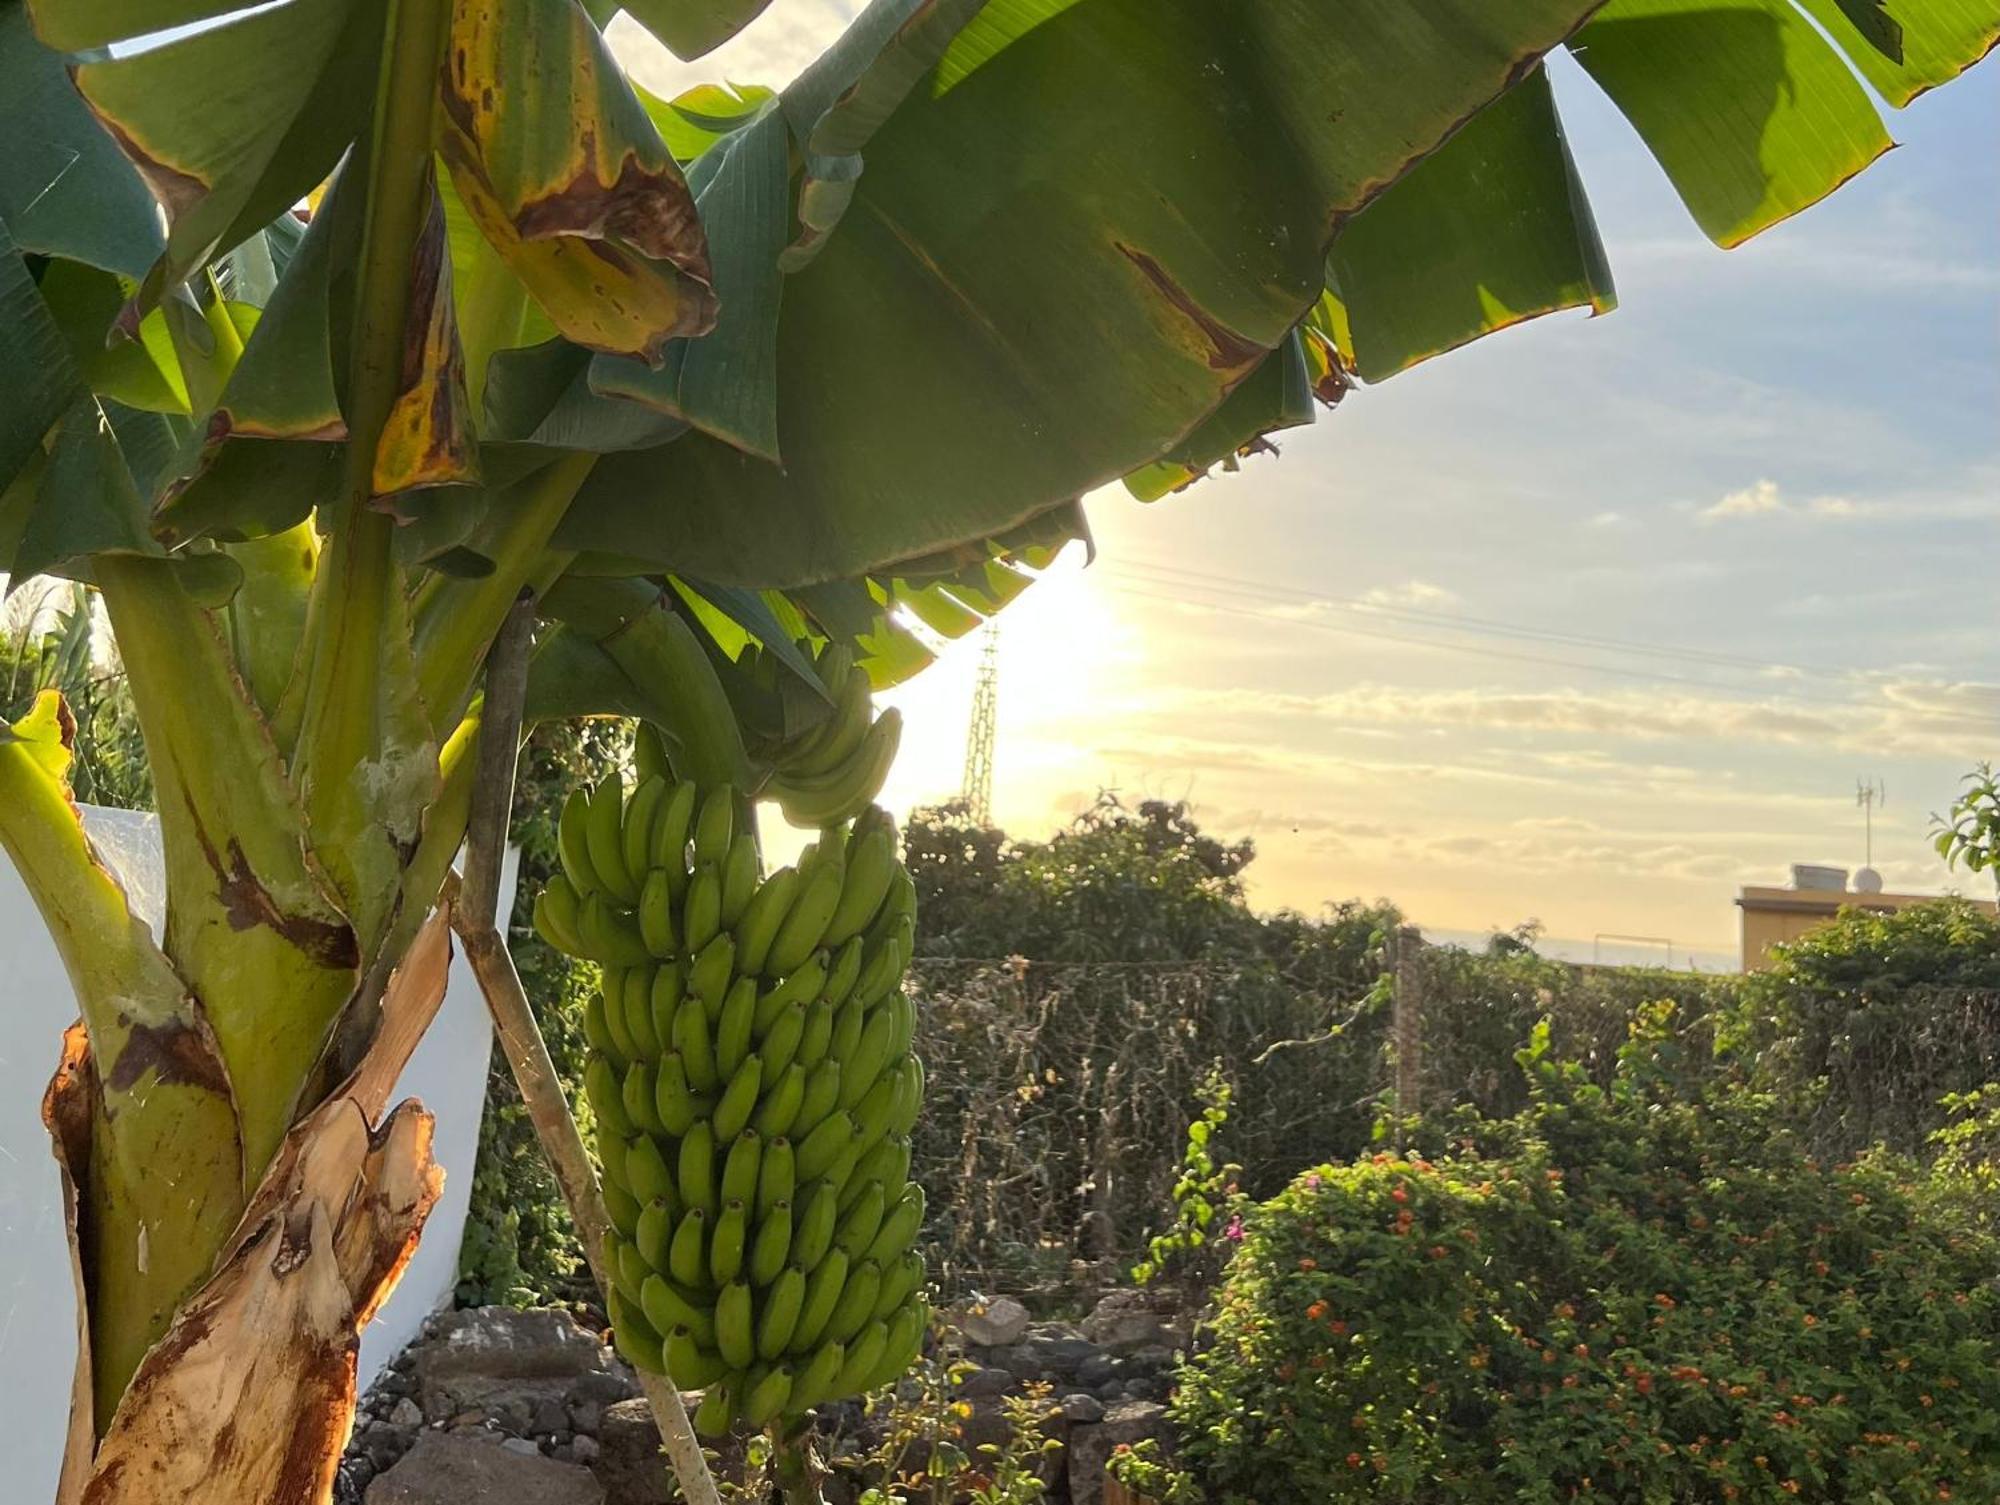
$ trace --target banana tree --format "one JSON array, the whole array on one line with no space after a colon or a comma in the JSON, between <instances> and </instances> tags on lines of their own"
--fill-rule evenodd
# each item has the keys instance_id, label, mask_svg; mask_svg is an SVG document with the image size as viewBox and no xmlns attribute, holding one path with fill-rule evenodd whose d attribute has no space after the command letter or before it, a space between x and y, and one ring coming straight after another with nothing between
<instances>
[{"instance_id":1,"label":"banana tree","mask_svg":"<svg viewBox=\"0 0 2000 1505\"><path fill-rule=\"evenodd\" d=\"M1890 145L1867 89L1897 107L1976 62L2000 30L1993 0L876 0L829 51L783 90L708 87L665 101L633 85L606 44L599 0L0 0L0 570L83 581L98 593L128 671L157 791L170 902L157 944L88 846L67 791L73 732L54 698L0 731L0 835L59 944L81 1007L44 1107L71 1201L81 1344L63 1500L320 1501L352 1414L354 1341L417 1236L436 1185L420 1108L387 1110L385 1076L421 1027L441 935L433 916L468 820L487 645L520 599L544 620L531 699L548 714L642 712L667 729L679 757L755 789L833 709L798 644L842 643L882 686L922 668L929 634L961 634L1019 594L1054 550L1086 534L1079 498L1111 480L1159 497L1349 391L1505 325L1563 307L1610 308L1613 285L1541 62L1566 47L1643 137L1707 235L1731 246L1830 192ZM751 22L764 0L632 0L633 17L686 57Z\"/></svg>"}]
</instances>

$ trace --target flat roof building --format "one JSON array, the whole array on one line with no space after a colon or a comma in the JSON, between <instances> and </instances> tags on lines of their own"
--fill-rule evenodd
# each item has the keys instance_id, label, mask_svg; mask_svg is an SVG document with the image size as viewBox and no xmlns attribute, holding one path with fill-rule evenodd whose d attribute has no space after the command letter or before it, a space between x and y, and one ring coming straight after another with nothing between
<instances>
[{"instance_id":1,"label":"flat roof building","mask_svg":"<svg viewBox=\"0 0 2000 1505\"><path fill-rule=\"evenodd\" d=\"M1744 971L1759 970L1769 964L1768 950L1776 944L1793 941L1850 908L1885 914L1947 896L1943 895L1881 892L1879 877L1868 867L1855 874L1855 885L1849 888L1847 869L1799 864L1793 866L1793 881L1790 887L1742 886L1735 901L1741 913L1741 966ZM1969 900L1990 915L1997 908L1991 900Z\"/></svg>"}]
</instances>

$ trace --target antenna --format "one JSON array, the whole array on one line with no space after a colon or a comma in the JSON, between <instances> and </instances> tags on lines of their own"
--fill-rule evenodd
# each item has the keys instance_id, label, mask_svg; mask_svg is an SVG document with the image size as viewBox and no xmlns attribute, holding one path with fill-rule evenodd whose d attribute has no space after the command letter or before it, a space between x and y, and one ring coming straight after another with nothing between
<instances>
[{"instance_id":1,"label":"antenna","mask_svg":"<svg viewBox=\"0 0 2000 1505\"><path fill-rule=\"evenodd\" d=\"M1864 810L1865 844L1865 860L1868 867L1872 868L1872 818L1874 810L1878 805L1886 805L1886 785L1877 779L1870 778L1856 781L1856 804Z\"/></svg>"},{"instance_id":2,"label":"antenna","mask_svg":"<svg viewBox=\"0 0 2000 1505\"><path fill-rule=\"evenodd\" d=\"M990 827L997 702L997 620L988 620L983 631L981 657L975 685L962 782L961 797L970 819L982 827Z\"/></svg>"}]
</instances>

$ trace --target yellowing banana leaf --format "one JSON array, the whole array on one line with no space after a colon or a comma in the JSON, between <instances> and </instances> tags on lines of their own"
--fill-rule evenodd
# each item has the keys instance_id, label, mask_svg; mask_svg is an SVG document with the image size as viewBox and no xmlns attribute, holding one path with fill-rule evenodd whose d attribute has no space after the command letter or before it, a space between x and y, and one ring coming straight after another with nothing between
<instances>
[{"instance_id":1,"label":"yellowing banana leaf","mask_svg":"<svg viewBox=\"0 0 2000 1505\"><path fill-rule=\"evenodd\" d=\"M1894 106L1902 107L1929 89L1948 81L1987 54L2000 39L2000 16L1992 6L1972 0L1893 0L1893 8L1883 0L1798 0L1805 10L1827 30L1866 80Z\"/></svg>"},{"instance_id":2,"label":"yellowing banana leaf","mask_svg":"<svg viewBox=\"0 0 2000 1505\"><path fill-rule=\"evenodd\" d=\"M443 149L458 195L491 244L566 337L590 349L657 361L669 339L710 328L715 310L705 242L682 174L587 13L573 0L457 0L453 7L443 104Z\"/></svg>"},{"instance_id":3,"label":"yellowing banana leaf","mask_svg":"<svg viewBox=\"0 0 2000 1505\"><path fill-rule=\"evenodd\" d=\"M412 256L410 301L398 392L376 447L371 488L379 506L407 517L410 500L402 495L423 488L470 484L478 479L477 445L453 305L451 271L442 204L433 186L430 197L430 211Z\"/></svg>"},{"instance_id":4,"label":"yellowing banana leaf","mask_svg":"<svg viewBox=\"0 0 2000 1505\"><path fill-rule=\"evenodd\" d=\"M141 313L206 261L229 250L293 206L326 178L368 118L381 42L384 0L292 0L171 41L78 64L72 74L85 102L130 159L167 212L169 231L166 248L141 285L134 312ZM68 6L57 3L35 12L39 23ZM123 17L126 9L112 4L103 14Z\"/></svg>"}]
</instances>

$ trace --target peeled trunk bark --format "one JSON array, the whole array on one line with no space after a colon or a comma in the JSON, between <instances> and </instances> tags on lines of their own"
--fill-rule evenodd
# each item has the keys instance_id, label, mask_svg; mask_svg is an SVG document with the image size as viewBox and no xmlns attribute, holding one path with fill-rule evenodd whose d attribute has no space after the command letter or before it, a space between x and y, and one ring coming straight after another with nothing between
<instances>
[{"instance_id":1,"label":"peeled trunk bark","mask_svg":"<svg viewBox=\"0 0 2000 1505\"><path fill-rule=\"evenodd\" d=\"M385 990L376 1036L353 1074L287 1134L205 1282L180 1306L164 1335L148 1350L100 1434L93 1423L92 1347L84 1321L58 1505L153 1505L181 1499L211 1505L323 1505L353 1420L359 1333L394 1287L442 1185L431 1151L432 1119L415 1101L388 1108L389 1093L443 997L450 942L446 912L428 920ZM88 1204L93 1134L101 1120L102 1087L84 1028L72 1027L43 1108L61 1167L80 1313L86 1311L92 1283L78 1210Z\"/></svg>"}]
</instances>

